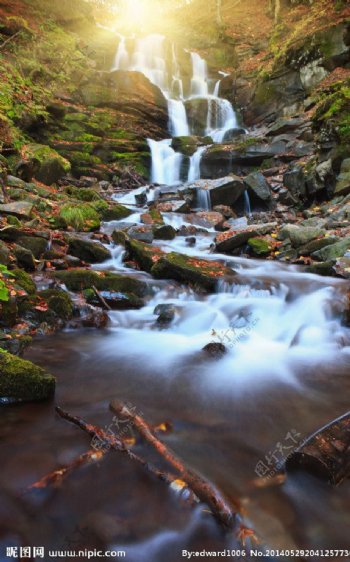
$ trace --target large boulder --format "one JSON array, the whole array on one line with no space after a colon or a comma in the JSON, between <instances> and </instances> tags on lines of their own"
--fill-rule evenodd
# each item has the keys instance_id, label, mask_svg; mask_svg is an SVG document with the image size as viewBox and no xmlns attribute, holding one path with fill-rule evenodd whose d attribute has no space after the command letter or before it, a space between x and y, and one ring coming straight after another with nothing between
<instances>
[{"instance_id":1,"label":"large boulder","mask_svg":"<svg viewBox=\"0 0 350 562\"><path fill-rule=\"evenodd\" d=\"M84 269L73 269L66 271L56 271L54 276L66 286L68 290L76 292L94 287L100 291L108 291L124 293L132 293L140 297L144 296L147 291L147 284L133 277L120 275L108 272L98 273L95 271Z\"/></svg>"},{"instance_id":2,"label":"large boulder","mask_svg":"<svg viewBox=\"0 0 350 562\"><path fill-rule=\"evenodd\" d=\"M265 177L261 172L255 172L250 174L244 179L244 183L247 187L248 193L251 198L251 200L258 204L262 205L270 209L272 202L272 194L270 186Z\"/></svg>"},{"instance_id":3,"label":"large boulder","mask_svg":"<svg viewBox=\"0 0 350 562\"><path fill-rule=\"evenodd\" d=\"M343 257L346 253L350 251L350 236L349 236L333 244L328 245L322 249L317 251L312 254L312 257L323 262L335 261L338 257L339 258Z\"/></svg>"},{"instance_id":4,"label":"large boulder","mask_svg":"<svg viewBox=\"0 0 350 562\"><path fill-rule=\"evenodd\" d=\"M17 201L9 203L0 205L0 214L2 213L6 215L11 215L16 217L25 219L29 219L31 215L33 207L33 203L26 201Z\"/></svg>"},{"instance_id":5,"label":"large boulder","mask_svg":"<svg viewBox=\"0 0 350 562\"><path fill-rule=\"evenodd\" d=\"M209 180L199 180L185 185L190 190L207 190L210 195L210 199L212 207L216 205L223 205L230 206L234 204L244 192L246 188L243 181L240 177L234 175L226 176L219 179Z\"/></svg>"},{"instance_id":6,"label":"large boulder","mask_svg":"<svg viewBox=\"0 0 350 562\"><path fill-rule=\"evenodd\" d=\"M44 369L35 365L29 361L24 360L16 356L0 351L0 403L2 399L12 399L16 401L37 401L50 398L54 395L55 389L55 378L47 373Z\"/></svg>"}]
</instances>

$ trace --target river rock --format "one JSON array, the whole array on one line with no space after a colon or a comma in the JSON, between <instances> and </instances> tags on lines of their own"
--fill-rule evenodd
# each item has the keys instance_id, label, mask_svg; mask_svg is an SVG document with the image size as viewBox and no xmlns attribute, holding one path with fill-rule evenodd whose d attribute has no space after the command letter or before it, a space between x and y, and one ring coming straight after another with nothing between
<instances>
[{"instance_id":1,"label":"river rock","mask_svg":"<svg viewBox=\"0 0 350 562\"><path fill-rule=\"evenodd\" d=\"M21 401L38 401L48 399L54 396L55 388L55 378L49 374L42 368L9 353L0 352L0 397L12 398Z\"/></svg>"},{"instance_id":2,"label":"river rock","mask_svg":"<svg viewBox=\"0 0 350 562\"><path fill-rule=\"evenodd\" d=\"M232 230L222 233L217 236L215 240L216 246L216 251L221 252L230 252L235 250L247 243L250 238L254 238L261 235L267 234L271 232L276 228L277 224L277 222L270 223L251 225L244 229L240 230Z\"/></svg>"},{"instance_id":3,"label":"river rock","mask_svg":"<svg viewBox=\"0 0 350 562\"><path fill-rule=\"evenodd\" d=\"M132 227L128 229L127 233L130 238L135 240L149 244L152 244L154 237L152 225L145 225L143 226L132 226Z\"/></svg>"},{"instance_id":4,"label":"river rock","mask_svg":"<svg viewBox=\"0 0 350 562\"><path fill-rule=\"evenodd\" d=\"M21 246L17 244L16 243L13 247L13 252L16 258L19 267L23 267L26 271L34 271L35 269L35 260L33 254L30 250L26 249Z\"/></svg>"},{"instance_id":5,"label":"river rock","mask_svg":"<svg viewBox=\"0 0 350 562\"><path fill-rule=\"evenodd\" d=\"M234 272L219 262L189 257L175 252L172 252L160 258L151 270L152 275L159 279L172 279L189 284L193 284L199 286L207 291L211 292L215 290L218 280L228 277L232 277Z\"/></svg>"},{"instance_id":6,"label":"river rock","mask_svg":"<svg viewBox=\"0 0 350 562\"><path fill-rule=\"evenodd\" d=\"M191 210L190 209L188 202L184 200L171 200L169 201L157 203L156 208L161 212L170 212L187 213Z\"/></svg>"},{"instance_id":7,"label":"river rock","mask_svg":"<svg viewBox=\"0 0 350 562\"><path fill-rule=\"evenodd\" d=\"M155 307L153 314L159 317L157 319L157 324L162 325L168 325L174 320L176 312L176 308L175 305L171 304L160 304Z\"/></svg>"},{"instance_id":8,"label":"river rock","mask_svg":"<svg viewBox=\"0 0 350 562\"><path fill-rule=\"evenodd\" d=\"M153 234L155 239L168 240L173 240L176 236L176 230L170 225L163 225L159 226L154 226L153 229Z\"/></svg>"},{"instance_id":9,"label":"river rock","mask_svg":"<svg viewBox=\"0 0 350 562\"><path fill-rule=\"evenodd\" d=\"M304 227L292 224L286 224L280 231L278 236L280 240L285 240L289 238L293 246L293 247L297 248L306 244L312 240L316 239L325 234L325 230L317 227Z\"/></svg>"},{"instance_id":10,"label":"river rock","mask_svg":"<svg viewBox=\"0 0 350 562\"><path fill-rule=\"evenodd\" d=\"M322 249L317 251L312 254L312 257L318 260L325 262L332 261L342 257L350 250L350 236L349 236L339 241L334 244L330 244Z\"/></svg>"},{"instance_id":11,"label":"river rock","mask_svg":"<svg viewBox=\"0 0 350 562\"><path fill-rule=\"evenodd\" d=\"M293 196L304 196L306 193L306 182L303 167L297 164L292 164L288 169L283 176L283 184Z\"/></svg>"},{"instance_id":12,"label":"river rock","mask_svg":"<svg viewBox=\"0 0 350 562\"><path fill-rule=\"evenodd\" d=\"M267 205L267 207L270 207L272 202L272 195L270 186L264 176L261 172L255 172L250 174L244 178L244 183L247 187L249 195L255 200L257 200Z\"/></svg>"},{"instance_id":13,"label":"river rock","mask_svg":"<svg viewBox=\"0 0 350 562\"><path fill-rule=\"evenodd\" d=\"M110 251L102 245L96 242L86 239L75 237L70 236L68 239L68 253L88 263L100 263L107 260L112 258Z\"/></svg>"},{"instance_id":14,"label":"river rock","mask_svg":"<svg viewBox=\"0 0 350 562\"><path fill-rule=\"evenodd\" d=\"M233 175L226 176L219 179L209 180L200 180L187 184L186 187L192 190L197 190L204 189L209 191L211 203L212 206L221 205L230 206L234 204L237 200L245 191L245 186L243 181L240 177Z\"/></svg>"},{"instance_id":15,"label":"river rock","mask_svg":"<svg viewBox=\"0 0 350 562\"><path fill-rule=\"evenodd\" d=\"M29 167L33 161L37 161L39 164L37 169L34 174L39 181L47 185L50 185L57 181L69 172L71 168L70 162L64 158L55 150L49 146L31 143L24 146L22 153L24 160L28 162Z\"/></svg>"},{"instance_id":16,"label":"river rock","mask_svg":"<svg viewBox=\"0 0 350 562\"><path fill-rule=\"evenodd\" d=\"M0 241L0 264L8 265L10 260L10 252L7 246L4 242Z\"/></svg>"},{"instance_id":17,"label":"river rock","mask_svg":"<svg viewBox=\"0 0 350 562\"><path fill-rule=\"evenodd\" d=\"M135 201L137 205L142 206L146 205L147 203L147 191L145 190L135 195Z\"/></svg>"},{"instance_id":18,"label":"river rock","mask_svg":"<svg viewBox=\"0 0 350 562\"><path fill-rule=\"evenodd\" d=\"M131 293L139 297L145 296L147 289L147 284L133 277L120 275L109 272L104 272L100 274L95 271L86 269L70 269L72 270L54 272L54 277L66 286L69 291L77 292L94 287L100 291L107 291L123 293Z\"/></svg>"},{"instance_id":19,"label":"river rock","mask_svg":"<svg viewBox=\"0 0 350 562\"><path fill-rule=\"evenodd\" d=\"M17 243L22 247L26 249L31 251L35 258L38 259L42 256L47 249L48 245L48 241L44 238L39 236L21 236L17 239Z\"/></svg>"},{"instance_id":20,"label":"river rock","mask_svg":"<svg viewBox=\"0 0 350 562\"><path fill-rule=\"evenodd\" d=\"M145 271L150 272L155 263L162 257L166 254L159 248L150 244L147 244L140 241L134 239L126 238L125 243L125 247L128 253L129 259L135 261L140 268Z\"/></svg>"},{"instance_id":21,"label":"river rock","mask_svg":"<svg viewBox=\"0 0 350 562\"><path fill-rule=\"evenodd\" d=\"M203 347L203 350L206 354L215 359L219 359L224 356L227 352L225 345L219 342L212 342Z\"/></svg>"}]
</instances>

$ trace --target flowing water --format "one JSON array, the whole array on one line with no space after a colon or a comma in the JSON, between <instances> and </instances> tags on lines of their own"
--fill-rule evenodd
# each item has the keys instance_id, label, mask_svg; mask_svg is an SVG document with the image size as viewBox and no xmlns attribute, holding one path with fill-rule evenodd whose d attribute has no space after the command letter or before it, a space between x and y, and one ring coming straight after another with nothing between
<instances>
[{"instance_id":1,"label":"flowing water","mask_svg":"<svg viewBox=\"0 0 350 562\"><path fill-rule=\"evenodd\" d=\"M181 236L170 242L158 242L165 252L178 251L195 256L224 261L237 272L235 284L219 283L215 295L202 295L171 281L155 281L150 276L128 269L129 273L147 280L150 289L147 303L142 309L110 312L110 326L104 330L71 331L37 340L26 356L51 370L58 378L56 401L69 411L103 426L112 424L107 404L113 397L129 402L151 422L172 421L175 430L164 438L189 463L218 485L228 497L240 499L251 523L267 544L281 548L346 548L349 523L350 484L346 482L336 490L306 474L289 476L284 486L262 487L261 465L276 452L278 442L290 447L290 436L294 434L294 446L311 432L348 410L350 351L350 331L340 323L347 286L346 281L318 277L282 264L211 254L210 249L215 232L209 229L197 237L197 246L189 248ZM217 550L234 547L234 542L223 537L208 514L188 509L171 490L116 453L101 461L76 471L61 486L30 494L21 499L15 497L18 491L87 449L90 441L85 434L56 417L50 403L2 408L0 423L3 490L0 515L9 530L2 535L3 544L19 542L62 548L126 548L130 562L179 562L182 549ZM176 310L175 319L167 329L159 329L156 324L155 306L171 302ZM201 350L210 341L223 341L229 352L220 360L208 359ZM122 247L114 247L112 261L96 267L125 272ZM136 191L118 199L135 209L128 222L139 223L140 211L131 205ZM184 216L165 214L166 223L182 224ZM136 447L138 453L147 454L144 444ZM104 228L110 232L117 225L107 223Z\"/></svg>"},{"instance_id":2,"label":"flowing water","mask_svg":"<svg viewBox=\"0 0 350 562\"><path fill-rule=\"evenodd\" d=\"M184 236L168 242L157 241L165 252L175 251L202 258L223 261L236 272L234 284L219 282L215 294L203 295L172 281L156 281L147 274L129 269L123 263L124 248L112 247L112 260L93 267L134 275L147 281L149 289L146 305L139 310L109 312L110 324L105 330L72 330L37 340L25 356L50 370L58 378L56 401L65 409L105 428L113 422L107 406L114 397L128 402L154 424L170 419L175 430L163 438L191 465L220 487L229 499L240 501L252 526L265 543L276 548L348 548L350 489L349 480L336 489L306 474L289 475L284 485L265 486L265 469L271 470L271 458L278 458L281 443L288 455L307 435L349 409L350 330L341 325L348 283L342 280L315 276L279 263L212 254L215 230L202 227L194 247L189 247ZM1 410L0 429L3 486L0 490L0 546L28 544L64 549L95 548L126 548L129 562L180 562L182 550L221 550L235 546L234 540L223 536L208 513L188 508L174 491L151 477L118 453L111 453L104 459L74 471L61 485L19 496L20 491L52 470L71 461L90 447L89 437L54 415L52 403L5 407ZM136 41L134 52L127 51L125 39L121 39L114 67L139 69L168 94L177 87L180 100L184 90L173 47L172 52L173 75L167 75L164 63L164 40L159 36ZM171 149L171 140L149 141L153 156L152 181L172 185L180 181L181 156ZM193 68L192 91L215 97L220 92L217 81L212 95L205 64L192 54ZM115 198L134 211L124 222L139 224L143 210L135 206L135 195L146 190L148 202L154 199L156 191L147 186ZM167 328L160 329L154 310L158 304L174 304L175 318ZM228 353L215 361L205 355L201 348L211 342L224 342ZM164 213L165 222L177 228L192 221L190 215ZM181 106L171 102L170 120L175 128L186 122ZM206 189L198 192L198 207L210 210L210 193ZM200 154L191 157L190 180L199 177ZM208 127L221 127L213 106ZM144 444L136 444L136 451L154 461ZM105 232L112 232L118 222L104 224ZM232 125L233 115L227 108L227 124Z\"/></svg>"}]
</instances>

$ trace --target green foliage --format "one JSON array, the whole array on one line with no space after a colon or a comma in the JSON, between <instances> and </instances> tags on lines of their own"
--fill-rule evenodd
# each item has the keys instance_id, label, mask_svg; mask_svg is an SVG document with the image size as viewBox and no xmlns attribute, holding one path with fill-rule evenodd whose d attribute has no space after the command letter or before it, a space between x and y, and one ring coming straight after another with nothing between
<instances>
[{"instance_id":1,"label":"green foliage","mask_svg":"<svg viewBox=\"0 0 350 562\"><path fill-rule=\"evenodd\" d=\"M100 220L99 215L92 205L88 204L83 204L77 205L67 204L62 207L60 213L60 217L64 219L67 225L72 227L78 231L88 231L97 229L100 225Z\"/></svg>"},{"instance_id":2,"label":"green foliage","mask_svg":"<svg viewBox=\"0 0 350 562\"><path fill-rule=\"evenodd\" d=\"M9 272L6 266L1 264L0 265L0 301L7 302L8 302L9 298L9 290L7 285L7 281L9 277L13 277L12 276L11 272Z\"/></svg>"}]
</instances>

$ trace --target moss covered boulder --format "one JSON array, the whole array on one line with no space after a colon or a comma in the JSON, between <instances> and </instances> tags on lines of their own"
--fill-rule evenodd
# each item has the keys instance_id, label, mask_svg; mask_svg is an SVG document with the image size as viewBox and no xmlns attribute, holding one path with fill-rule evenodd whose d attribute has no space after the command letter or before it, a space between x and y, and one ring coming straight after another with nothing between
<instances>
[{"instance_id":1,"label":"moss covered boulder","mask_svg":"<svg viewBox=\"0 0 350 562\"><path fill-rule=\"evenodd\" d=\"M70 226L77 231L93 231L99 229L100 225L100 216L97 210L90 204L73 204L69 203L62 207L58 218L63 220L66 226ZM58 228L58 222L56 219L56 225Z\"/></svg>"},{"instance_id":2,"label":"moss covered boulder","mask_svg":"<svg viewBox=\"0 0 350 562\"><path fill-rule=\"evenodd\" d=\"M152 268L165 254L162 250L154 246L132 239L125 239L125 247L128 253L128 257L135 262L141 269L145 271L150 272Z\"/></svg>"},{"instance_id":3,"label":"moss covered boulder","mask_svg":"<svg viewBox=\"0 0 350 562\"><path fill-rule=\"evenodd\" d=\"M38 170L35 174L36 179L47 185L51 185L65 175L70 172L71 168L70 162L53 149L48 146L39 144L27 144L22 150L22 156L26 162L26 160L30 162L34 160L39 163Z\"/></svg>"},{"instance_id":4,"label":"moss covered boulder","mask_svg":"<svg viewBox=\"0 0 350 562\"><path fill-rule=\"evenodd\" d=\"M106 222L111 221L116 221L121 220L127 217L132 214L132 211L126 207L120 204L110 204L109 206L101 211L101 219Z\"/></svg>"},{"instance_id":5,"label":"moss covered boulder","mask_svg":"<svg viewBox=\"0 0 350 562\"><path fill-rule=\"evenodd\" d=\"M266 239L262 238L250 238L248 241L248 245L251 249L253 253L254 254L258 256L265 256L270 254L271 252L271 247L269 243Z\"/></svg>"},{"instance_id":6,"label":"moss covered boulder","mask_svg":"<svg viewBox=\"0 0 350 562\"><path fill-rule=\"evenodd\" d=\"M55 378L47 373L44 369L35 365L29 361L24 360L16 356L6 353L0 351L0 398L6 399L7 398L23 401L34 401L43 400L53 397L55 390Z\"/></svg>"},{"instance_id":7,"label":"moss covered boulder","mask_svg":"<svg viewBox=\"0 0 350 562\"><path fill-rule=\"evenodd\" d=\"M68 252L69 254L78 258L83 261L90 263L100 263L112 258L110 251L101 244L93 241L76 237L69 237L68 242Z\"/></svg>"},{"instance_id":8,"label":"moss covered boulder","mask_svg":"<svg viewBox=\"0 0 350 562\"><path fill-rule=\"evenodd\" d=\"M189 284L195 284L210 292L215 290L218 280L233 276L234 272L219 262L195 258L174 252L163 255L152 268L151 272L154 277L162 279L172 279Z\"/></svg>"},{"instance_id":9,"label":"moss covered boulder","mask_svg":"<svg viewBox=\"0 0 350 562\"><path fill-rule=\"evenodd\" d=\"M147 291L147 284L133 277L120 275L108 272L100 272L84 269L71 269L73 270L55 272L55 277L64 284L69 290L77 292L94 287L100 291L112 291L124 293L132 293L139 297L143 297Z\"/></svg>"},{"instance_id":10,"label":"moss covered boulder","mask_svg":"<svg viewBox=\"0 0 350 562\"><path fill-rule=\"evenodd\" d=\"M37 236L22 236L18 238L17 243L22 247L28 250L33 254L36 259L39 259L46 250L48 246L48 241L44 238Z\"/></svg>"},{"instance_id":11,"label":"moss covered boulder","mask_svg":"<svg viewBox=\"0 0 350 562\"><path fill-rule=\"evenodd\" d=\"M12 275L13 275L15 280L15 284L19 286L22 289L26 291L29 295L37 293L36 292L36 286L30 275L26 272L21 269L16 269L11 271Z\"/></svg>"},{"instance_id":12,"label":"moss covered boulder","mask_svg":"<svg viewBox=\"0 0 350 562\"><path fill-rule=\"evenodd\" d=\"M72 318L73 312L73 304L69 294L65 291L58 289L48 289L40 292L38 296L46 301L50 310L54 312L60 319L64 320L68 320Z\"/></svg>"}]
</instances>

